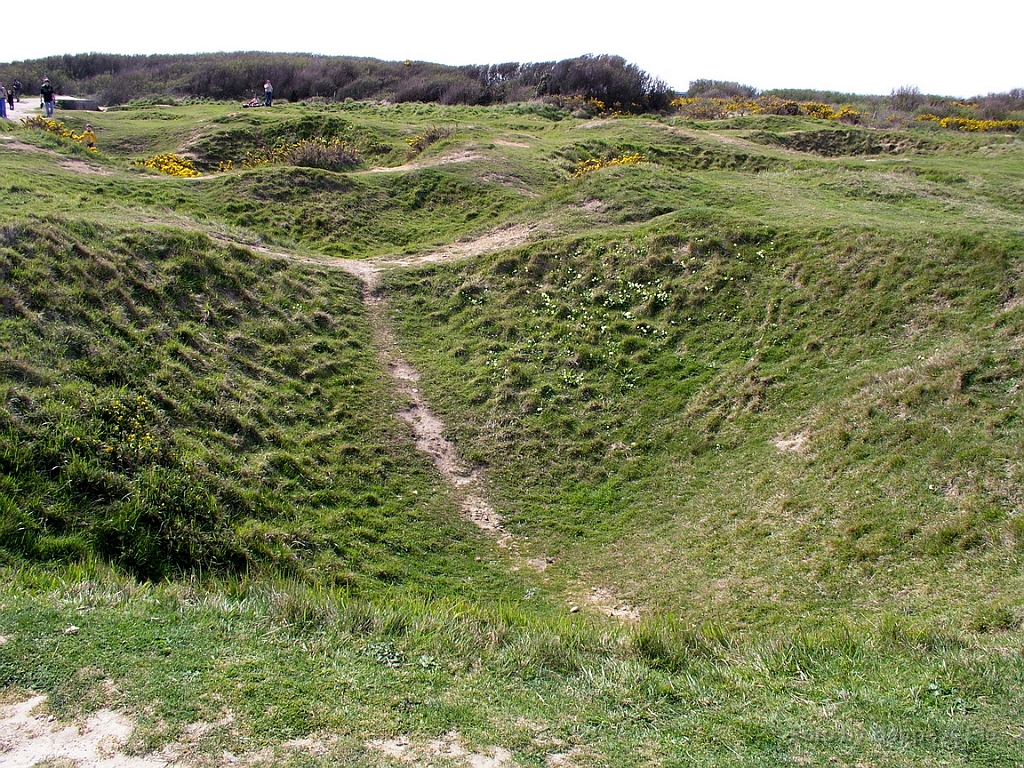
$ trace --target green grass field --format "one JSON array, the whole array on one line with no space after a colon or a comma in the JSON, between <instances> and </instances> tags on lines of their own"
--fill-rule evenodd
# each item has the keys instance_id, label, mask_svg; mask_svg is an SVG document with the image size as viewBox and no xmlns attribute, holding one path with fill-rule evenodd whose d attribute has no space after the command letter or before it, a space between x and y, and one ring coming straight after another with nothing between
<instances>
[{"instance_id":1,"label":"green grass field","mask_svg":"<svg viewBox=\"0 0 1024 768\"><path fill-rule=\"evenodd\" d=\"M1014 135L841 126L804 117L758 116L715 121L645 116L578 119L547 104L473 107L352 103L243 110L234 105L132 106L91 115L100 151L14 122L0 126L0 577L0 703L42 694L59 724L115 708L137 725L119 756L171 755L188 765L383 766L1024 766L1024 577L1024 140ZM438 472L398 413L409 405L380 358L382 321L463 462L475 469L508 537L502 540L465 519L464 492ZM200 177L168 177L137 164L164 152L191 156ZM339 258L378 267L380 285L364 286ZM328 146L347 148L345 170L323 167ZM71 112L57 115L76 133L87 119Z\"/></svg>"}]
</instances>

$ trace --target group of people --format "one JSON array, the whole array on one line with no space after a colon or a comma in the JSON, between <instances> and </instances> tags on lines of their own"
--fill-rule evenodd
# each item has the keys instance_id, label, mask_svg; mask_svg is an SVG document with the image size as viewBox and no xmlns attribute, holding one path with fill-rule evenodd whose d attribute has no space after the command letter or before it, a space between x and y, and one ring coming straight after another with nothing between
<instances>
[{"instance_id":1,"label":"group of people","mask_svg":"<svg viewBox=\"0 0 1024 768\"><path fill-rule=\"evenodd\" d=\"M262 103L260 101L256 93L248 103L243 104L243 107L256 107L263 106L268 107L272 106L273 94L273 87L269 79L264 82L264 97Z\"/></svg>"},{"instance_id":2,"label":"group of people","mask_svg":"<svg viewBox=\"0 0 1024 768\"><path fill-rule=\"evenodd\" d=\"M0 83L0 119L6 119L8 115L8 109L14 110L15 101L20 102L23 89L22 83L16 78L9 88ZM52 117L54 112L56 93L48 78L44 76L40 88L41 105L47 118ZM81 138L90 149L96 150L96 139L95 132L91 124L87 124Z\"/></svg>"},{"instance_id":3,"label":"group of people","mask_svg":"<svg viewBox=\"0 0 1024 768\"><path fill-rule=\"evenodd\" d=\"M21 80L15 79L9 88L0 82L0 118L7 119L9 110L13 112L15 101L20 102L23 91ZM41 106L44 110L46 117L52 117L54 112L56 93L48 78L44 76L40 89Z\"/></svg>"},{"instance_id":4,"label":"group of people","mask_svg":"<svg viewBox=\"0 0 1024 768\"><path fill-rule=\"evenodd\" d=\"M22 89L22 85L20 81L15 79L9 88L0 83L0 118L6 118L9 111L13 111L15 101L20 101L20 96Z\"/></svg>"}]
</instances>

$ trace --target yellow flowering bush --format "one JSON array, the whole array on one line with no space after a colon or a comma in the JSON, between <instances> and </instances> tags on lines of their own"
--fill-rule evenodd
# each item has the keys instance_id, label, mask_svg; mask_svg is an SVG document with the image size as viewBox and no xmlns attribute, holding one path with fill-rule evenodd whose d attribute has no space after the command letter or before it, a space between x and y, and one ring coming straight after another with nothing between
<instances>
[{"instance_id":1,"label":"yellow flowering bush","mask_svg":"<svg viewBox=\"0 0 1024 768\"><path fill-rule=\"evenodd\" d=\"M28 118L22 118L21 121L25 126L37 129L76 142L81 142L85 139L85 135L76 133L72 130L66 127L64 123L53 119L39 116ZM89 148L90 151L97 151L95 146Z\"/></svg>"},{"instance_id":2,"label":"yellow flowering bush","mask_svg":"<svg viewBox=\"0 0 1024 768\"><path fill-rule=\"evenodd\" d=\"M914 120L936 122L943 128L971 132L1017 132L1024 128L1024 121L1008 120L985 120L956 116L947 117L943 118L933 114L926 113L917 116Z\"/></svg>"},{"instance_id":3,"label":"yellow flowering bush","mask_svg":"<svg viewBox=\"0 0 1024 768\"><path fill-rule=\"evenodd\" d=\"M135 161L134 165L149 168L170 176L189 178L197 177L201 175L190 159L171 153L164 153L142 161Z\"/></svg>"},{"instance_id":4,"label":"yellow flowering bush","mask_svg":"<svg viewBox=\"0 0 1024 768\"><path fill-rule=\"evenodd\" d=\"M862 116L861 113L850 105L846 105L835 112L834 116L828 119L855 124L860 122Z\"/></svg>"},{"instance_id":5,"label":"yellow flowering bush","mask_svg":"<svg viewBox=\"0 0 1024 768\"><path fill-rule=\"evenodd\" d=\"M640 153L636 153L628 155L622 155L608 159L594 158L577 161L573 176L575 179L602 168L615 166L645 163L646 159L644 155Z\"/></svg>"},{"instance_id":6,"label":"yellow flowering bush","mask_svg":"<svg viewBox=\"0 0 1024 768\"><path fill-rule=\"evenodd\" d=\"M713 120L722 119L743 109L741 103L733 100L717 98L689 98L683 97L672 100L670 104L680 115L688 119L701 120Z\"/></svg>"},{"instance_id":7,"label":"yellow flowering bush","mask_svg":"<svg viewBox=\"0 0 1024 768\"><path fill-rule=\"evenodd\" d=\"M836 112L832 106L824 103L810 102L805 102L800 105L802 113L808 116L819 119L830 120L834 119Z\"/></svg>"},{"instance_id":8,"label":"yellow flowering bush","mask_svg":"<svg viewBox=\"0 0 1024 768\"><path fill-rule=\"evenodd\" d=\"M773 96L764 96L750 103L751 112L755 114L763 114L796 116L803 113L800 103L790 100L783 99Z\"/></svg>"},{"instance_id":9,"label":"yellow flowering bush","mask_svg":"<svg viewBox=\"0 0 1024 768\"><path fill-rule=\"evenodd\" d=\"M729 117L761 114L784 115L806 115L814 118L851 123L860 123L861 113L848 104L837 110L830 105L817 102L798 102L780 99L773 96L766 96L753 100L695 97L680 97L669 102L679 115L689 119L704 120L717 120Z\"/></svg>"},{"instance_id":10,"label":"yellow flowering bush","mask_svg":"<svg viewBox=\"0 0 1024 768\"><path fill-rule=\"evenodd\" d=\"M406 139L406 142L412 151L419 152L436 142L454 135L458 129L457 124L454 126L432 126L421 133Z\"/></svg>"}]
</instances>

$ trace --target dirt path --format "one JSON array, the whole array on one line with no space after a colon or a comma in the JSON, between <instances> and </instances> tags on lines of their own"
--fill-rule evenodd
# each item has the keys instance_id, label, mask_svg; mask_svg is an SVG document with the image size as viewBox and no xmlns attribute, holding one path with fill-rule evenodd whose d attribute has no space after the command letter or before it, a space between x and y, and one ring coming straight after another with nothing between
<instances>
[{"instance_id":1,"label":"dirt path","mask_svg":"<svg viewBox=\"0 0 1024 768\"><path fill-rule=\"evenodd\" d=\"M157 768L168 765L171 760L131 757L122 753L123 746L134 730L135 724L122 713L106 709L92 715L79 726L58 722L44 711L46 696L36 696L0 709L0 763L6 768L31 768L38 765L59 766L70 765L94 768Z\"/></svg>"},{"instance_id":2,"label":"dirt path","mask_svg":"<svg viewBox=\"0 0 1024 768\"><path fill-rule=\"evenodd\" d=\"M403 356L387 315L385 297L380 289L380 275L388 269L444 262L477 256L526 242L536 230L537 226L513 225L500 228L478 238L453 244L443 250L405 257L385 257L363 260L322 257L305 257L258 247L253 249L295 262L330 267L346 271L361 281L363 301L368 313L378 358L392 378L396 392L408 403L396 414L411 426L417 448L429 458L444 480L455 493L463 516L494 537L500 546L514 549L511 536L503 527L503 518L488 501L480 469L467 466L447 436L445 423L432 411L418 384L421 375Z\"/></svg>"},{"instance_id":3,"label":"dirt path","mask_svg":"<svg viewBox=\"0 0 1024 768\"><path fill-rule=\"evenodd\" d=\"M18 121L22 118L42 114L43 110L39 106L39 97L38 93L34 96L27 94L22 94L21 100L15 102L13 110L8 106L7 111L7 120Z\"/></svg>"}]
</instances>

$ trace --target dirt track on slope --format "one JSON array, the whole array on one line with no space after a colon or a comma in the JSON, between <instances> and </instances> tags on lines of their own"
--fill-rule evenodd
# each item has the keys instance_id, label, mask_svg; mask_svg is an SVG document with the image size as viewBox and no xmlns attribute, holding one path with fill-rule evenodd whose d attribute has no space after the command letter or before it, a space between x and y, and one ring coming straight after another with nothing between
<instances>
[{"instance_id":1,"label":"dirt track on slope","mask_svg":"<svg viewBox=\"0 0 1024 768\"><path fill-rule=\"evenodd\" d=\"M295 262L336 268L347 272L361 281L363 301L368 313L378 358L393 380L395 391L408 403L397 414L412 427L417 448L428 457L447 484L454 490L463 516L480 528L496 538L499 545L507 548L511 546L511 535L504 530L502 517L487 500L480 469L468 466L458 454L454 444L446 437L447 427L431 409L418 385L420 374L404 357L392 330L386 311L386 298L380 290L380 275L388 269L444 262L477 256L526 242L537 228L525 225L513 225L500 228L475 239L459 242L439 251L404 257L382 257L366 260L320 257L306 257L260 248L253 249Z\"/></svg>"}]
</instances>

